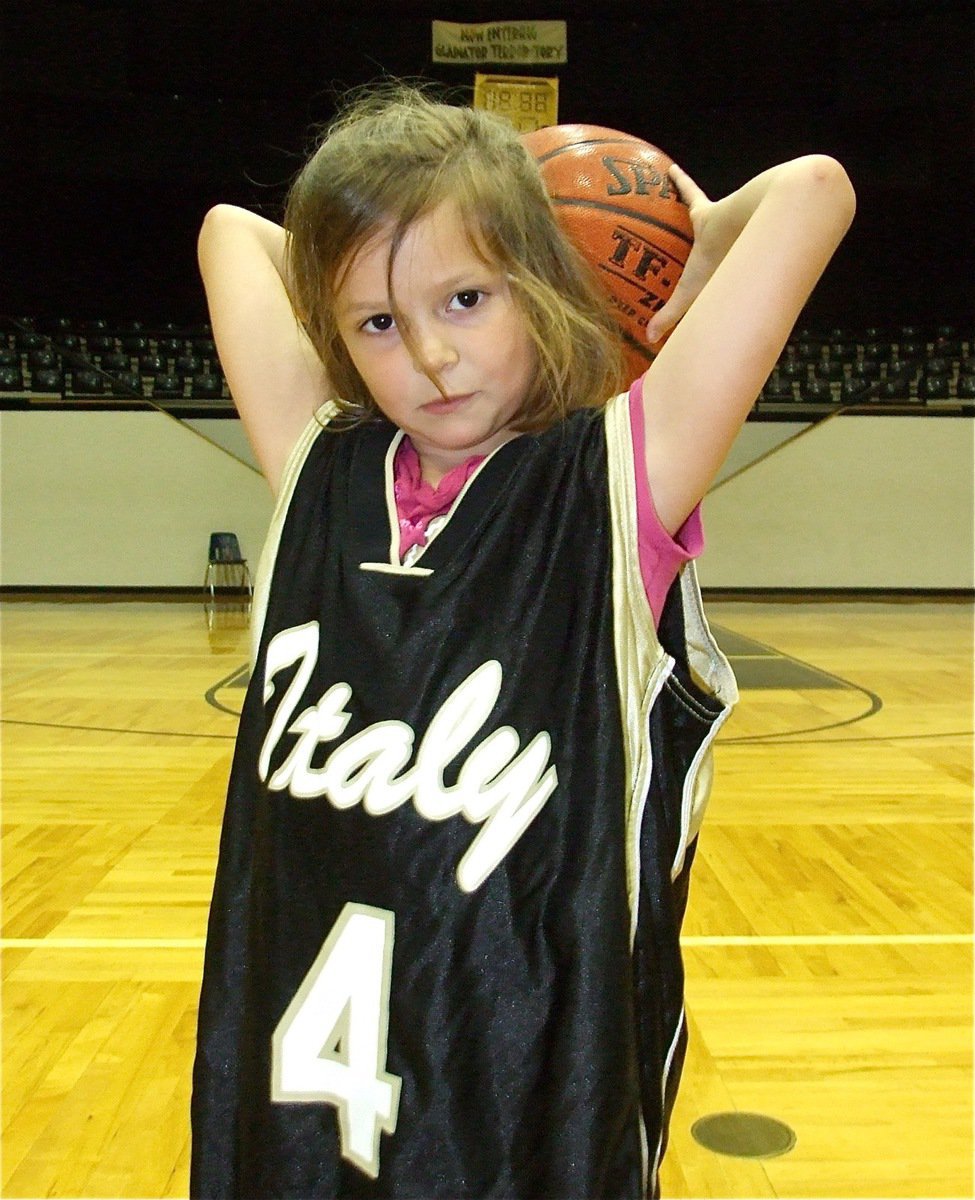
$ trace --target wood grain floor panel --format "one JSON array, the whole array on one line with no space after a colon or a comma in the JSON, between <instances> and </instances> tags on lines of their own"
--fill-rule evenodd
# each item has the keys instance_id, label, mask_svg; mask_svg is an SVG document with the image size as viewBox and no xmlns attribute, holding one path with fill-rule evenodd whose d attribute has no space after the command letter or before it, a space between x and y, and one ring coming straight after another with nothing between
<instances>
[{"instance_id":1,"label":"wood grain floor panel","mask_svg":"<svg viewBox=\"0 0 975 1200\"><path fill-rule=\"evenodd\" d=\"M695 1144L687 1133L696 1118L713 1110L716 1098L701 1087L702 1059L708 1079L718 1076L734 1110L774 1115L794 1129L798 1143L791 1153L761 1163L773 1190L767 1194L795 1197L963 1197L972 1195L971 946L829 946L762 949L760 954L745 947L686 949L688 1006L691 1013L691 1060L674 1119L673 1170L707 1172L716 1157ZM743 1175L729 1193L701 1190L683 1194L745 1196Z\"/></svg>"},{"instance_id":2,"label":"wood grain floor panel","mask_svg":"<svg viewBox=\"0 0 975 1200\"><path fill-rule=\"evenodd\" d=\"M35 950L17 955L18 961L4 974L4 1028L3 1196L130 1197L186 1195L188 1160L189 1066L195 1037L195 1013L203 951L150 950L114 952L108 947L96 950Z\"/></svg>"}]
</instances>

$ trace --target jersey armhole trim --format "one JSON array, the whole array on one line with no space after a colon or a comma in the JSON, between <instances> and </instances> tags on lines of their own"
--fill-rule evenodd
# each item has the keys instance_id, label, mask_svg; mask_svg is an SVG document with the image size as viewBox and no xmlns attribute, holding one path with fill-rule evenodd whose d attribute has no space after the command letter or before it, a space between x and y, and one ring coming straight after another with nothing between
<instances>
[{"instance_id":1,"label":"jersey armhole trim","mask_svg":"<svg viewBox=\"0 0 975 1200\"><path fill-rule=\"evenodd\" d=\"M327 402L316 410L302 431L285 464L278 493L256 571L250 622L250 663L252 671L255 665L268 604L271 580L286 516L302 469L314 443L338 410L332 402Z\"/></svg>"}]
</instances>

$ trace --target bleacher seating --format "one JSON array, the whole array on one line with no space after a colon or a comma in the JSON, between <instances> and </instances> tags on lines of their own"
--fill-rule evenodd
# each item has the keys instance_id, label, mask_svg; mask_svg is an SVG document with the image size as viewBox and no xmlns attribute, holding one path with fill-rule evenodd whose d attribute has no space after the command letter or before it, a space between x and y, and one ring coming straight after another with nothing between
<instances>
[{"instance_id":1,"label":"bleacher seating","mask_svg":"<svg viewBox=\"0 0 975 1200\"><path fill-rule=\"evenodd\" d=\"M757 414L816 416L845 407L855 407L874 411L975 412L972 402L975 376L975 331L964 331L949 325L927 330L915 325L897 329L867 328L860 331L834 329L825 334L804 328L794 333L754 406Z\"/></svg>"},{"instance_id":2,"label":"bleacher seating","mask_svg":"<svg viewBox=\"0 0 975 1200\"><path fill-rule=\"evenodd\" d=\"M0 406L142 407L149 404L183 416L197 410L216 415L233 415L233 407L208 325L181 327L171 323L154 326L133 320L115 325L104 319L77 321L64 317L48 321L26 317L0 320Z\"/></svg>"},{"instance_id":3,"label":"bleacher seating","mask_svg":"<svg viewBox=\"0 0 975 1200\"><path fill-rule=\"evenodd\" d=\"M113 324L105 319L79 321L64 317L54 319L10 318L0 320L0 406L154 406L182 416L197 412L233 416L233 408L209 326L153 325L134 320ZM813 418L849 406L877 412L975 412L975 331L944 325L928 329L913 325L892 329L869 327L860 330L799 328L790 340L756 401L754 416Z\"/></svg>"}]
</instances>

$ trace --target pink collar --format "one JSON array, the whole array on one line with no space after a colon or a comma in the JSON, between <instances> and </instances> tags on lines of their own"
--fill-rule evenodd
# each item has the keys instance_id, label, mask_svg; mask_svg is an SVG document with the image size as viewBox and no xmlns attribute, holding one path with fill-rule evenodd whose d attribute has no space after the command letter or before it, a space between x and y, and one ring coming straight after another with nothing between
<instances>
[{"instance_id":1,"label":"pink collar","mask_svg":"<svg viewBox=\"0 0 975 1200\"><path fill-rule=\"evenodd\" d=\"M449 471L435 487L422 479L420 458L408 436L404 436L394 458L394 490L400 533L400 554L401 560L413 545L425 545L427 530L430 521L448 511L471 476L486 456L480 455L473 456Z\"/></svg>"}]
</instances>

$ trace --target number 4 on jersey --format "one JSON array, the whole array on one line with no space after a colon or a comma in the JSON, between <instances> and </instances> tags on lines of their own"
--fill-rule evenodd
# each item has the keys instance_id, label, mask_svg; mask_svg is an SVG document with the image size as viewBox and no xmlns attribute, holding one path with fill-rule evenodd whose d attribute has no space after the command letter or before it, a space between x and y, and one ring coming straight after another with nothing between
<instances>
[{"instance_id":1,"label":"number 4 on jersey","mask_svg":"<svg viewBox=\"0 0 975 1200\"><path fill-rule=\"evenodd\" d=\"M378 1177L380 1132L392 1133L396 1126L401 1079L385 1071L387 1049L394 913L348 902L273 1034L272 1099L276 1102L327 1102L337 1107L342 1156L373 1178Z\"/></svg>"}]
</instances>

